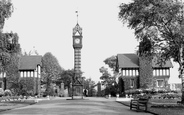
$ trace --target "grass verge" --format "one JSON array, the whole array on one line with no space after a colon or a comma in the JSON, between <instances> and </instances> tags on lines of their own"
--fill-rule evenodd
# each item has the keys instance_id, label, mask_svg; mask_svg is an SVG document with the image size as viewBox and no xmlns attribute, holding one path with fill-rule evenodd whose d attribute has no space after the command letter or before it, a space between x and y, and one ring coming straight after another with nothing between
<instances>
[{"instance_id":1,"label":"grass verge","mask_svg":"<svg viewBox=\"0 0 184 115\"><path fill-rule=\"evenodd\" d=\"M153 114L156 115L183 115L184 113L184 106L182 105L180 105L176 104L177 100L167 99L168 100L164 99L151 99L149 104L148 105L148 112ZM130 102L118 102L126 106L130 106ZM153 102L154 104L151 103Z\"/></svg>"},{"instance_id":2,"label":"grass verge","mask_svg":"<svg viewBox=\"0 0 184 115\"><path fill-rule=\"evenodd\" d=\"M16 108L23 107L29 105L31 105L37 103L33 100L28 100L22 101L18 100L20 101L12 101L4 102L0 102L0 112L10 110Z\"/></svg>"}]
</instances>

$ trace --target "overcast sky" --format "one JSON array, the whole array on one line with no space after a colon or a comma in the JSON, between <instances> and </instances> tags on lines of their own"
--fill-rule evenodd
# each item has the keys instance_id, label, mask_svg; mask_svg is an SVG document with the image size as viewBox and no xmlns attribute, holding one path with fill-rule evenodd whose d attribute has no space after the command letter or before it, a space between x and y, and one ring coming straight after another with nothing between
<instances>
[{"instance_id":1,"label":"overcast sky","mask_svg":"<svg viewBox=\"0 0 184 115\"><path fill-rule=\"evenodd\" d=\"M4 29L5 32L9 32L12 31L18 33L19 37L19 41L21 45L22 50L28 52L35 47L39 54L43 55L47 52L51 52L58 60L61 66L65 69L72 69L74 66L74 52L72 44L72 30L75 26L77 22L76 14L75 11L78 10L79 14L79 18L78 20L79 24L83 29L83 47L81 51L82 60L81 64L81 68L84 73L84 76L88 78L92 78L93 80L98 81L101 75L99 71L99 67L105 66L103 61L110 56L115 55L121 53L133 53L136 51L138 43L134 36L133 31L126 27L122 25L121 21L118 20L119 5L123 2L123 3L127 3L132 0L12 0L15 9L12 15L12 17L7 20ZM177 76L178 76L177 67L175 66L171 71L171 80L169 81L181 83Z\"/></svg>"}]
</instances>

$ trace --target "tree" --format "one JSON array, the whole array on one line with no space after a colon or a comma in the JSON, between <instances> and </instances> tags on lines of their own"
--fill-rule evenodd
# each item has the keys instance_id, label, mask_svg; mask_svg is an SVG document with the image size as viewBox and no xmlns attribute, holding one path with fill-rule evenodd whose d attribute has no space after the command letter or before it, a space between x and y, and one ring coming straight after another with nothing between
<instances>
[{"instance_id":1,"label":"tree","mask_svg":"<svg viewBox=\"0 0 184 115\"><path fill-rule=\"evenodd\" d=\"M105 85L105 93L106 95L110 93L115 92L116 95L117 91L110 90L115 88L112 87L117 86L117 83L115 81L115 77L112 77L110 73L109 73L107 68L103 67L102 66L99 70L101 74L102 72L102 76L100 78L102 81L103 79L102 84L103 85Z\"/></svg>"},{"instance_id":2,"label":"tree","mask_svg":"<svg viewBox=\"0 0 184 115\"><path fill-rule=\"evenodd\" d=\"M152 46L151 48L152 54L160 54L159 63L163 63L164 61L168 59L173 58L173 60L179 64L179 75L181 79L182 83L182 97L181 102L184 103L184 53L183 48L184 50L184 36L183 31L184 27L183 23L184 21L183 10L184 6L182 2L177 0L133 0L133 2L128 4L123 3L119 6L120 10L119 14L119 18L123 23L124 24L126 23L128 27L135 30L135 35L138 40L142 41L144 37L147 37L150 41Z\"/></svg>"},{"instance_id":3,"label":"tree","mask_svg":"<svg viewBox=\"0 0 184 115\"><path fill-rule=\"evenodd\" d=\"M54 56L49 52L45 54L42 59L42 71L43 69L42 74L42 80L45 84L46 82L46 90L48 94L50 90L51 92L51 84L56 82L60 73L61 73L63 69L61 67L58 62L57 58Z\"/></svg>"},{"instance_id":4,"label":"tree","mask_svg":"<svg viewBox=\"0 0 184 115\"><path fill-rule=\"evenodd\" d=\"M104 63L108 65L114 72L116 68L117 59L117 56L114 56L114 55L104 60Z\"/></svg>"},{"instance_id":5,"label":"tree","mask_svg":"<svg viewBox=\"0 0 184 115\"><path fill-rule=\"evenodd\" d=\"M95 83L95 81L94 81L90 78L85 79L84 77L83 86L84 84L83 88L88 90L88 96L92 96L95 95L96 90L94 89Z\"/></svg>"},{"instance_id":6,"label":"tree","mask_svg":"<svg viewBox=\"0 0 184 115\"><path fill-rule=\"evenodd\" d=\"M18 40L19 38L17 33L9 32L11 33L3 33L3 29L5 21L5 19L8 19L11 15L13 11L13 6L10 0L0 0L0 72L6 72L6 79L9 84L12 84L8 86L8 88L12 88L12 85L14 89L18 88L19 81L18 76L19 78L18 71L19 59L21 48L20 50L20 45L18 42Z\"/></svg>"},{"instance_id":7,"label":"tree","mask_svg":"<svg viewBox=\"0 0 184 115\"><path fill-rule=\"evenodd\" d=\"M5 19L9 18L11 15L13 11L13 6L10 0L0 0L0 15L1 13L0 18L0 30L2 33L3 26L4 28Z\"/></svg>"},{"instance_id":8,"label":"tree","mask_svg":"<svg viewBox=\"0 0 184 115\"><path fill-rule=\"evenodd\" d=\"M58 81L59 83L63 82L65 86L68 86L66 87L70 88L70 83L72 83L72 79L74 75L75 71L74 73L74 69L70 70L69 68L69 70L65 70L61 73L59 75Z\"/></svg>"}]
</instances>

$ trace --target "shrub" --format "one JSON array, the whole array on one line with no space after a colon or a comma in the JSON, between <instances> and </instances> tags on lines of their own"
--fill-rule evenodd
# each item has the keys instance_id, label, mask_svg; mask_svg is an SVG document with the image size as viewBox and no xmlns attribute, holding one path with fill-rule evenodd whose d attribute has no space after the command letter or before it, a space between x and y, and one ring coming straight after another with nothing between
<instances>
[{"instance_id":1,"label":"shrub","mask_svg":"<svg viewBox=\"0 0 184 115\"><path fill-rule=\"evenodd\" d=\"M164 90L158 90L158 93L166 93L166 91Z\"/></svg>"},{"instance_id":2,"label":"shrub","mask_svg":"<svg viewBox=\"0 0 184 115\"><path fill-rule=\"evenodd\" d=\"M134 98L143 99L149 99L153 96L150 94L138 94L134 96Z\"/></svg>"},{"instance_id":3,"label":"shrub","mask_svg":"<svg viewBox=\"0 0 184 115\"><path fill-rule=\"evenodd\" d=\"M7 88L4 92L4 95L7 96L12 96L12 92L8 89Z\"/></svg>"}]
</instances>

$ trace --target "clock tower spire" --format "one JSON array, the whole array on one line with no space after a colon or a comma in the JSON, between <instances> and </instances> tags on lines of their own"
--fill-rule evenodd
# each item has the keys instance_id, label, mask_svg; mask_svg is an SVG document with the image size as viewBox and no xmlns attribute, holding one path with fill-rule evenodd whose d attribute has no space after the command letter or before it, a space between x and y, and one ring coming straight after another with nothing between
<instances>
[{"instance_id":1,"label":"clock tower spire","mask_svg":"<svg viewBox=\"0 0 184 115\"><path fill-rule=\"evenodd\" d=\"M78 21L78 11L76 11L77 15L77 23L75 27L73 29L73 40L74 56L74 70L75 74L72 81L72 98L73 100L74 96L79 96L83 98L83 85L81 79L81 57L82 41L82 37L83 39L82 32L82 28L79 26Z\"/></svg>"}]
</instances>

